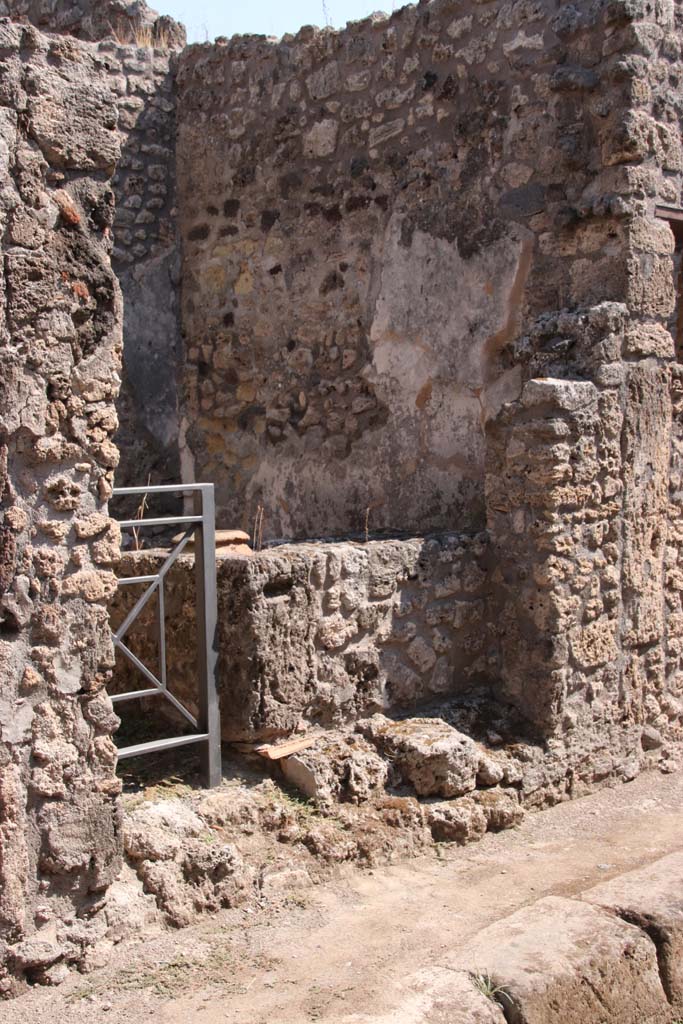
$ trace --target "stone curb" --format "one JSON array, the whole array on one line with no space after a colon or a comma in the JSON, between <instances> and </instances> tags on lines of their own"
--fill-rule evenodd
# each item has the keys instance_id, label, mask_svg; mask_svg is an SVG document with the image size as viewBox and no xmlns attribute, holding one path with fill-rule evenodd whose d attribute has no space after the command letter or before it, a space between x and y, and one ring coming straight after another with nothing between
<instances>
[{"instance_id":1,"label":"stone curb","mask_svg":"<svg viewBox=\"0 0 683 1024\"><path fill-rule=\"evenodd\" d=\"M683 1014L683 852L678 852L592 888L574 899L547 897L480 932L469 947L464 962L457 964L471 973L488 974L508 1024L671 1024Z\"/></svg>"},{"instance_id":2,"label":"stone curb","mask_svg":"<svg viewBox=\"0 0 683 1024\"><path fill-rule=\"evenodd\" d=\"M646 867L617 877L582 894L583 900L605 909L636 926L649 935L656 948L661 980L666 995L674 1011L683 1019L683 852L676 852Z\"/></svg>"},{"instance_id":3,"label":"stone curb","mask_svg":"<svg viewBox=\"0 0 683 1024\"><path fill-rule=\"evenodd\" d=\"M474 939L461 966L489 975L509 1024L659 1024L671 1021L671 1011L660 980L655 946L643 931L603 910L578 900L553 897L544 898L483 930Z\"/></svg>"},{"instance_id":4,"label":"stone curb","mask_svg":"<svg viewBox=\"0 0 683 1024\"><path fill-rule=\"evenodd\" d=\"M456 957L450 967L415 973L405 986L411 993L391 1018L392 1023L410 1020L411 1024L609 1024L676 1024L683 1019L683 852L678 852L597 886L573 898L548 896L476 933L463 956ZM385 1024L385 1017L363 1018L363 1024ZM489 996L479 990L475 979L480 979Z\"/></svg>"}]
</instances>

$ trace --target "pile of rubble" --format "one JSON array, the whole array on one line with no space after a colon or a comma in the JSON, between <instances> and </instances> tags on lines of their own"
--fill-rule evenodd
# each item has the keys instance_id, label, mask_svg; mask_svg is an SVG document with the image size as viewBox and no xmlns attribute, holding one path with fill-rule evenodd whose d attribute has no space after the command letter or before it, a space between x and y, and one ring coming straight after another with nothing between
<instances>
[{"instance_id":1,"label":"pile of rubble","mask_svg":"<svg viewBox=\"0 0 683 1024\"><path fill-rule=\"evenodd\" d=\"M326 877L332 866L351 861L368 867L412 855L441 842L466 843L519 823L524 815L524 763L504 749L487 749L440 718L411 718L395 721L378 714L347 729L330 732L300 742L303 749L270 763L277 779L248 772L209 792L187 789L165 790L161 801L154 789L144 796L128 797L124 825L125 854L146 892L153 894L168 923L179 926L189 923L195 914L250 903L263 903ZM533 764L530 747L526 764Z\"/></svg>"}]
</instances>

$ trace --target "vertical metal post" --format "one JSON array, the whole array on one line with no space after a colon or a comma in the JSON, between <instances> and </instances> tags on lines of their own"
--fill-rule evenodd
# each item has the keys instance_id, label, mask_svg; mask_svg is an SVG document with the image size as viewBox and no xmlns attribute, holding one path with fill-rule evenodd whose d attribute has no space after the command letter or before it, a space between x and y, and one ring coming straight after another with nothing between
<instances>
[{"instance_id":1,"label":"vertical metal post","mask_svg":"<svg viewBox=\"0 0 683 1024\"><path fill-rule=\"evenodd\" d=\"M165 628L165 608L164 579L162 578L157 589L157 624L159 643L159 677L163 690L167 689L166 643Z\"/></svg>"},{"instance_id":2,"label":"vertical metal post","mask_svg":"<svg viewBox=\"0 0 683 1024\"><path fill-rule=\"evenodd\" d=\"M220 719L217 685L217 597L214 488L211 483L200 487L194 495L195 514L201 514L202 520L195 530L195 562L197 601L199 699L198 728L200 732L208 734L208 739L201 744L201 763L205 785L211 789L222 782Z\"/></svg>"}]
</instances>

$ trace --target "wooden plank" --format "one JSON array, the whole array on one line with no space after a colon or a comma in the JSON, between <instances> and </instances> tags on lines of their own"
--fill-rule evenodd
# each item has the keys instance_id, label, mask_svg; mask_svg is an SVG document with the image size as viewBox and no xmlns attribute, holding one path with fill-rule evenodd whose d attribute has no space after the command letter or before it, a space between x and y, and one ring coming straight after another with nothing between
<instances>
[{"instance_id":1,"label":"wooden plank","mask_svg":"<svg viewBox=\"0 0 683 1024\"><path fill-rule=\"evenodd\" d=\"M278 760L296 753L313 745L319 737L315 736L308 736L286 741L276 745L264 744L253 748L256 753L268 760Z\"/></svg>"},{"instance_id":2,"label":"wooden plank","mask_svg":"<svg viewBox=\"0 0 683 1024\"><path fill-rule=\"evenodd\" d=\"M679 221L683 220L683 208L663 205L658 204L655 208L655 215L659 218Z\"/></svg>"},{"instance_id":3,"label":"wooden plank","mask_svg":"<svg viewBox=\"0 0 683 1024\"><path fill-rule=\"evenodd\" d=\"M683 209L678 207L673 207L661 205L655 206L655 214L658 219L663 219L668 221L677 243L683 242Z\"/></svg>"}]
</instances>

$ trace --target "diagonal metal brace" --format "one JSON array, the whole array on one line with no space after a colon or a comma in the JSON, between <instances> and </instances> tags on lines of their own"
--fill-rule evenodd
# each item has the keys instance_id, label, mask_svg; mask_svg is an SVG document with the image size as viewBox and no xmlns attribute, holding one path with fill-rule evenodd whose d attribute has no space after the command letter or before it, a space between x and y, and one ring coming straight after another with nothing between
<instances>
[{"instance_id":1,"label":"diagonal metal brace","mask_svg":"<svg viewBox=\"0 0 683 1024\"><path fill-rule=\"evenodd\" d=\"M188 528L185 535L171 553L149 587L141 596L114 635L114 641L120 641L161 584L176 560L190 541L192 536L192 530Z\"/></svg>"}]
</instances>

